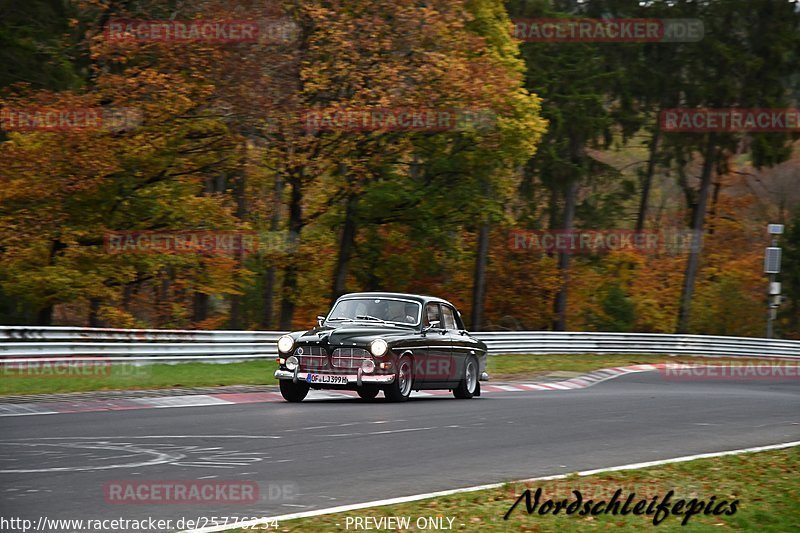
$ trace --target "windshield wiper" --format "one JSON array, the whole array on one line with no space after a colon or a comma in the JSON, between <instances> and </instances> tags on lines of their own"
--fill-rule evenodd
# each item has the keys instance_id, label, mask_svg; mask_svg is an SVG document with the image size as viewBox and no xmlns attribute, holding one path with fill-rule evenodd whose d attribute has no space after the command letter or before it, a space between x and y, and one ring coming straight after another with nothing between
<instances>
[{"instance_id":1,"label":"windshield wiper","mask_svg":"<svg viewBox=\"0 0 800 533\"><path fill-rule=\"evenodd\" d=\"M347 317L331 317L333 318L329 318L325 321L336 321L341 320L354 321L354 319Z\"/></svg>"},{"instance_id":2,"label":"windshield wiper","mask_svg":"<svg viewBox=\"0 0 800 533\"><path fill-rule=\"evenodd\" d=\"M409 325L411 324L400 323L388 321L369 315L356 315L355 319L347 317L335 317L327 319L327 321L334 321L345 320L351 322L358 320L377 321L387 325Z\"/></svg>"},{"instance_id":3,"label":"windshield wiper","mask_svg":"<svg viewBox=\"0 0 800 533\"><path fill-rule=\"evenodd\" d=\"M357 314L356 319L365 320L369 320L380 321L386 323L386 321L382 319L369 315L358 315Z\"/></svg>"}]
</instances>

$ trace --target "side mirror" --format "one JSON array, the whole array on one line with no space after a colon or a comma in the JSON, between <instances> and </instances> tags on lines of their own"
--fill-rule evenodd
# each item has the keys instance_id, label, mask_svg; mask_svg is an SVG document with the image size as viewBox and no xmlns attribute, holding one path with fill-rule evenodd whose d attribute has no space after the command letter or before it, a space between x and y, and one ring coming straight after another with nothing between
<instances>
[{"instance_id":1,"label":"side mirror","mask_svg":"<svg viewBox=\"0 0 800 533\"><path fill-rule=\"evenodd\" d=\"M318 326L322 327L324 320L325 322L326 317L324 316L317 316L317 320Z\"/></svg>"},{"instance_id":2,"label":"side mirror","mask_svg":"<svg viewBox=\"0 0 800 533\"><path fill-rule=\"evenodd\" d=\"M440 321L432 321L431 323L423 328L423 333L425 333L440 326Z\"/></svg>"}]
</instances>

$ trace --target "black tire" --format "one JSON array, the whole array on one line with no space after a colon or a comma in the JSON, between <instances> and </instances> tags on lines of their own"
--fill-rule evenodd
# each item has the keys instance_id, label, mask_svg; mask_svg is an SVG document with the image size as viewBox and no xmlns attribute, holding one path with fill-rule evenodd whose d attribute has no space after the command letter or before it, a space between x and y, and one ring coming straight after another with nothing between
<instances>
[{"instance_id":1,"label":"black tire","mask_svg":"<svg viewBox=\"0 0 800 533\"><path fill-rule=\"evenodd\" d=\"M413 365L410 357L405 356L398 359L397 366L396 380L384 389L384 394L387 400L391 402L402 402L407 401L410 396L413 383Z\"/></svg>"},{"instance_id":2,"label":"black tire","mask_svg":"<svg viewBox=\"0 0 800 533\"><path fill-rule=\"evenodd\" d=\"M295 383L291 380L280 380L280 391L284 399L288 402L294 402L292 403L301 402L306 397L309 391L310 387L305 381L299 381Z\"/></svg>"},{"instance_id":3,"label":"black tire","mask_svg":"<svg viewBox=\"0 0 800 533\"><path fill-rule=\"evenodd\" d=\"M467 358L464 370L464 375L458 385L453 391L454 396L459 399L468 399L473 398L479 390L479 368L477 359L471 356Z\"/></svg>"},{"instance_id":4,"label":"black tire","mask_svg":"<svg viewBox=\"0 0 800 533\"><path fill-rule=\"evenodd\" d=\"M365 400L370 401L375 399L380 391L378 387L374 385L364 385L356 390L359 396L359 397Z\"/></svg>"}]
</instances>

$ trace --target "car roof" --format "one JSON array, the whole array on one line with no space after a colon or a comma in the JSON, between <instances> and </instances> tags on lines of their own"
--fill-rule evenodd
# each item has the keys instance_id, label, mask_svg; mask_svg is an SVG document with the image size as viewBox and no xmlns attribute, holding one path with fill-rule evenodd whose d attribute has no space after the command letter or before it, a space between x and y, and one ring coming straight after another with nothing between
<instances>
[{"instance_id":1,"label":"car roof","mask_svg":"<svg viewBox=\"0 0 800 533\"><path fill-rule=\"evenodd\" d=\"M453 304L448 301L441 298L426 295L422 295L405 293L383 292L358 292L356 293L350 293L340 296L337 300L341 299L362 297L373 298L390 298L409 299L421 302L419 303L438 302L445 303L453 306Z\"/></svg>"}]
</instances>

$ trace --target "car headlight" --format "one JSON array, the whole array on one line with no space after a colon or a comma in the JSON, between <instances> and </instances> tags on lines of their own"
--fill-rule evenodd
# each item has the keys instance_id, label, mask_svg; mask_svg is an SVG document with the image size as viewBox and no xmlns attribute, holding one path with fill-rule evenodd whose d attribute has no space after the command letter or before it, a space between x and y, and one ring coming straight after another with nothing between
<instances>
[{"instance_id":1,"label":"car headlight","mask_svg":"<svg viewBox=\"0 0 800 533\"><path fill-rule=\"evenodd\" d=\"M280 352L287 353L291 351L294 346L294 340L291 336L287 335L282 335L278 340L278 348Z\"/></svg>"},{"instance_id":2,"label":"car headlight","mask_svg":"<svg viewBox=\"0 0 800 533\"><path fill-rule=\"evenodd\" d=\"M364 359L361 366L363 372L368 374L373 372L375 369L375 364L373 360L371 359Z\"/></svg>"},{"instance_id":3,"label":"car headlight","mask_svg":"<svg viewBox=\"0 0 800 533\"><path fill-rule=\"evenodd\" d=\"M288 371L294 371L298 366L299 365L299 361L297 357L295 356L291 356L286 359L285 365Z\"/></svg>"},{"instance_id":4,"label":"car headlight","mask_svg":"<svg viewBox=\"0 0 800 533\"><path fill-rule=\"evenodd\" d=\"M382 339L376 339L370 343L369 348L370 352L375 356L381 357L386 353L388 349L388 345L386 341Z\"/></svg>"}]
</instances>

